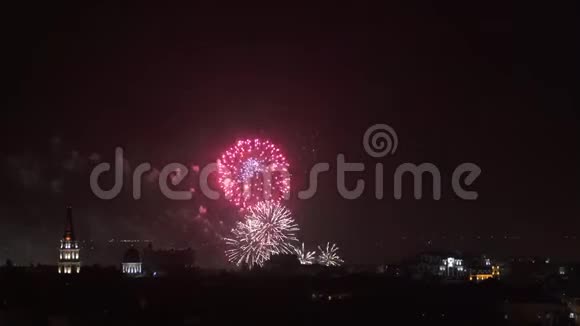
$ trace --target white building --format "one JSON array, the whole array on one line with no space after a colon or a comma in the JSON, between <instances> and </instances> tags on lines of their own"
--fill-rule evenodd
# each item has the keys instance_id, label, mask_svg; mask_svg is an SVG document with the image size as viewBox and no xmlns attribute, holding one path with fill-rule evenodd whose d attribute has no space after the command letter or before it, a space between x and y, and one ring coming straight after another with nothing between
<instances>
[{"instance_id":1,"label":"white building","mask_svg":"<svg viewBox=\"0 0 580 326\"><path fill-rule=\"evenodd\" d=\"M75 274L80 273L81 262L80 261L80 250L78 242L75 238L72 220L72 209L69 205L67 208L67 213L65 225L65 231L63 237L60 242L58 266L58 273L63 274Z\"/></svg>"},{"instance_id":2,"label":"white building","mask_svg":"<svg viewBox=\"0 0 580 326\"><path fill-rule=\"evenodd\" d=\"M138 250L131 246L124 255L122 265L122 272L129 275L138 276L142 274L142 264Z\"/></svg>"},{"instance_id":3,"label":"white building","mask_svg":"<svg viewBox=\"0 0 580 326\"><path fill-rule=\"evenodd\" d=\"M463 259L460 259L452 257L447 258L442 260L439 269L439 274L444 276L448 278L461 278L465 276L467 272L467 268L464 264Z\"/></svg>"}]
</instances>

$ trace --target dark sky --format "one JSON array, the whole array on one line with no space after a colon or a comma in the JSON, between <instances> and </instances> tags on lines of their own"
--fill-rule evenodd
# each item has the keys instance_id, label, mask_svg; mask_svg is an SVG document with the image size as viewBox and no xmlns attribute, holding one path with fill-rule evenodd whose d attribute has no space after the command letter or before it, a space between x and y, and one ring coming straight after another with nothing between
<instances>
[{"instance_id":1,"label":"dark sky","mask_svg":"<svg viewBox=\"0 0 580 326\"><path fill-rule=\"evenodd\" d=\"M222 240L235 220L235 212L225 200L213 201L197 196L186 202L168 201L151 185L146 184L143 199L135 202L127 185L119 197L111 201L98 200L89 189L89 172L98 161L112 161L115 145L124 147L129 168L146 161L158 168L169 162L202 165L212 162L238 138L258 136L272 140L284 150L291 165L293 187L304 187L309 169L315 162L328 161L335 168L337 153L344 153L349 161L364 161L368 171L357 175L368 183L363 197L352 201L341 198L336 190L334 170L322 177L320 190L313 199L288 202L301 228L300 238L313 248L328 241L337 242L347 263L375 263L394 260L428 249L455 249L506 255L546 255L577 259L580 233L579 122L577 112L579 40L576 11L572 6L547 4L458 6L441 4L374 7L355 5L348 7L206 7L128 8L106 5L60 5L50 2L41 7L6 7L3 47L9 86L2 112L1 192L0 259L12 258L18 263L54 263L64 221L65 205L73 205L78 238L103 243L111 239L150 239L160 246L194 247L203 266L222 266L224 261ZM401 162L432 162L440 169L443 183L441 200L414 200L408 187L403 200L392 199L392 173ZM396 154L379 160L367 156L361 144L364 130L375 123L385 123L395 128L400 142ZM472 187L480 193L477 201L461 201L453 192L449 182L454 168L462 162L474 162L484 170ZM375 200L372 167L378 162L385 164L385 199ZM197 218L200 205L209 208L207 213ZM357 174L347 178L352 186Z\"/></svg>"}]
</instances>

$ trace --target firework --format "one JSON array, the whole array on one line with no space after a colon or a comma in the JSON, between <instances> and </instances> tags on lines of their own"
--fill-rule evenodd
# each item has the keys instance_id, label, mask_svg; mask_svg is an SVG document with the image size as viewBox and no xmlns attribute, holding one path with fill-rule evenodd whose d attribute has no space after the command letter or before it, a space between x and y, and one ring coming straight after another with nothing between
<instances>
[{"instance_id":1,"label":"firework","mask_svg":"<svg viewBox=\"0 0 580 326\"><path fill-rule=\"evenodd\" d=\"M262 266L264 262L268 260L270 256L269 248L264 244L254 239L254 234L259 227L256 220L245 220L245 221L237 223L234 229L232 229L232 238L225 238L226 245L228 248L226 251L226 255L229 261L239 266L242 264L247 264L250 268L256 265Z\"/></svg>"},{"instance_id":2,"label":"firework","mask_svg":"<svg viewBox=\"0 0 580 326\"><path fill-rule=\"evenodd\" d=\"M344 261L338 256L337 252L339 248L333 243L327 242L326 248L325 250L318 246L320 253L318 257L318 263L322 265L329 266L340 266Z\"/></svg>"},{"instance_id":3,"label":"firework","mask_svg":"<svg viewBox=\"0 0 580 326\"><path fill-rule=\"evenodd\" d=\"M218 161L218 167L219 183L227 199L237 206L246 207L264 200L273 201L279 201L289 194L290 188L290 176L288 170L289 165L284 156L276 146L267 140L253 139L255 140L241 140L225 152Z\"/></svg>"},{"instance_id":4,"label":"firework","mask_svg":"<svg viewBox=\"0 0 580 326\"><path fill-rule=\"evenodd\" d=\"M302 242L301 247L295 247L295 253L297 256L299 260L302 265L310 265L314 263L315 259L315 253L314 251L308 252L305 250L304 242L303 244Z\"/></svg>"},{"instance_id":5,"label":"firework","mask_svg":"<svg viewBox=\"0 0 580 326\"><path fill-rule=\"evenodd\" d=\"M228 247L226 251L226 255L229 261L237 265L246 264L251 267L255 265L261 266L274 254L289 254L294 253L294 244L297 240L295 233L299 230L298 226L292 217L290 211L279 203L274 201L265 201L248 208L247 214L242 221L238 222L232 232L232 238L225 239Z\"/></svg>"}]
</instances>

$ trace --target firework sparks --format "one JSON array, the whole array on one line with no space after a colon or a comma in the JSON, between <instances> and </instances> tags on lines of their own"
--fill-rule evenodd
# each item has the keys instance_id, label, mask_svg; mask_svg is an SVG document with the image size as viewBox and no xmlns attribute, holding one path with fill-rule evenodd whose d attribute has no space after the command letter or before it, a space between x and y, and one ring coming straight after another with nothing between
<instances>
[{"instance_id":1,"label":"firework sparks","mask_svg":"<svg viewBox=\"0 0 580 326\"><path fill-rule=\"evenodd\" d=\"M238 222L232 232L232 238L225 238L227 247L226 254L229 261L237 265L246 264L251 267L255 265L261 266L274 254L289 254L294 253L294 248L293 243L297 241L295 233L299 230L298 226L292 217L290 211L276 201L266 201L250 207L243 221Z\"/></svg>"},{"instance_id":2,"label":"firework sparks","mask_svg":"<svg viewBox=\"0 0 580 326\"><path fill-rule=\"evenodd\" d=\"M245 264L251 267L255 265L262 266L264 262L268 260L270 256L270 252L266 246L253 238L253 234L258 227L256 220L246 220L242 222L238 222L232 231L232 238L224 238L226 245L229 249L226 250L226 255L229 261L239 266Z\"/></svg>"},{"instance_id":3,"label":"firework sparks","mask_svg":"<svg viewBox=\"0 0 580 326\"><path fill-rule=\"evenodd\" d=\"M302 265L310 265L314 263L315 259L315 253L314 251L308 252L305 250L305 246L303 242L300 247L295 247L295 252L299 260Z\"/></svg>"},{"instance_id":4,"label":"firework sparks","mask_svg":"<svg viewBox=\"0 0 580 326\"><path fill-rule=\"evenodd\" d=\"M344 261L339 257L337 253L339 248L333 243L327 242L326 248L325 250L318 246L320 253L318 257L318 263L322 265L329 266L340 266Z\"/></svg>"},{"instance_id":5,"label":"firework sparks","mask_svg":"<svg viewBox=\"0 0 580 326\"><path fill-rule=\"evenodd\" d=\"M287 196L290 190L290 176L288 170L289 165L277 146L266 140L253 139L255 140L241 140L225 152L218 161L219 183L227 199L237 206L247 207L263 200L278 201Z\"/></svg>"}]
</instances>

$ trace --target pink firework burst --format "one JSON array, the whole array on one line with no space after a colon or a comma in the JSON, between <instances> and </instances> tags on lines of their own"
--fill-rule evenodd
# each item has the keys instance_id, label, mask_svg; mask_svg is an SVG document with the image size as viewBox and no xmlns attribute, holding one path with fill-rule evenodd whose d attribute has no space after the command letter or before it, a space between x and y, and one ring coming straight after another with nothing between
<instances>
[{"instance_id":1,"label":"pink firework burst","mask_svg":"<svg viewBox=\"0 0 580 326\"><path fill-rule=\"evenodd\" d=\"M288 171L289 165L278 147L266 140L253 139L239 141L225 152L218 161L219 183L229 201L239 207L248 207L264 200L279 201L289 194L290 188L290 176Z\"/></svg>"}]
</instances>

